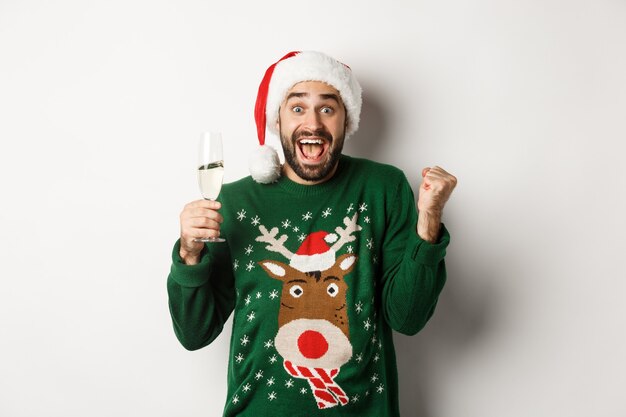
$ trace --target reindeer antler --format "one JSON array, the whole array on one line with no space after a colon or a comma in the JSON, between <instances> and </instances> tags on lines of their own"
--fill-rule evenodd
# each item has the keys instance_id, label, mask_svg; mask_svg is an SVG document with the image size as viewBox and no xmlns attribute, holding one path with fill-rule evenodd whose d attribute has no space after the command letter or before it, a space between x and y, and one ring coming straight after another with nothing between
<instances>
[{"instance_id":1,"label":"reindeer antler","mask_svg":"<svg viewBox=\"0 0 626 417\"><path fill-rule=\"evenodd\" d=\"M276 239L276 235L278 234L278 228L276 227L272 228L269 232L265 226L261 225L260 224L259 229L262 235L255 238L255 240L259 242L264 242L270 244L265 248L271 251L280 253L288 259L290 260L294 254L285 247L284 242L288 239L287 235L282 235L280 238Z\"/></svg>"},{"instance_id":2,"label":"reindeer antler","mask_svg":"<svg viewBox=\"0 0 626 417\"><path fill-rule=\"evenodd\" d=\"M357 224L358 213L355 213L351 219L346 216L343 220L344 225L346 226L345 228L337 227L336 226L335 231L339 236L339 238L331 248L332 250L336 252L345 244L353 241L357 238L351 234L353 233L362 230L362 227Z\"/></svg>"}]
</instances>

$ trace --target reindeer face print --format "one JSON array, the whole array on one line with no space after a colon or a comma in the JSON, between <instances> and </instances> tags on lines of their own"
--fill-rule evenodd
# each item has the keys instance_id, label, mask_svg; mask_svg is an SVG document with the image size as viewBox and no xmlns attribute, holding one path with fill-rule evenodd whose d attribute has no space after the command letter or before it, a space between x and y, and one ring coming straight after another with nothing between
<instances>
[{"instance_id":1,"label":"reindeer face print","mask_svg":"<svg viewBox=\"0 0 626 417\"><path fill-rule=\"evenodd\" d=\"M357 259L355 255L347 254L340 257L335 265L327 271L301 272L290 266L277 261L264 261L260 264L270 276L283 282L283 286L281 298L281 308L279 312L278 323L281 326L293 320L300 318L319 318L327 320L339 328L348 337L348 318L346 312L346 293L348 289L347 283L343 278L352 270Z\"/></svg>"},{"instance_id":2,"label":"reindeer face print","mask_svg":"<svg viewBox=\"0 0 626 417\"><path fill-rule=\"evenodd\" d=\"M278 351L286 360L312 367L337 368L344 364L352 356L352 349L349 341L348 320L346 309L346 292L348 287L344 277L354 268L357 258L354 254L346 254L339 257L333 267L325 271L316 271L312 273L305 273L278 261L262 261L261 265L270 276L283 282L283 287L278 320L279 330L275 340L275 345Z\"/></svg>"}]
</instances>

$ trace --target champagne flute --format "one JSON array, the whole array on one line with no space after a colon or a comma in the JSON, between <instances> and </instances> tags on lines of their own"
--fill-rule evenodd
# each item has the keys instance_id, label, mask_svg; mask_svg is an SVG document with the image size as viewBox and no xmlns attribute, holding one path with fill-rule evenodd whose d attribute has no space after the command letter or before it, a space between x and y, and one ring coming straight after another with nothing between
<instances>
[{"instance_id":1,"label":"champagne flute","mask_svg":"<svg viewBox=\"0 0 626 417\"><path fill-rule=\"evenodd\" d=\"M223 156L222 137L220 132L205 132L200 140L199 149L199 158L198 177L199 187L202 195L205 200L213 200L217 199L222 186L224 170ZM200 238L195 240L201 242L223 242L226 240L218 236L214 238Z\"/></svg>"}]
</instances>

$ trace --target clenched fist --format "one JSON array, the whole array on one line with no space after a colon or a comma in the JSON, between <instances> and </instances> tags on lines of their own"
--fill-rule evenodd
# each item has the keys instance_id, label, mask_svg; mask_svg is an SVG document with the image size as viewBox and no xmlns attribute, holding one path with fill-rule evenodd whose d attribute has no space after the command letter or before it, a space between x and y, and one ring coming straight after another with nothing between
<instances>
[{"instance_id":1,"label":"clenched fist","mask_svg":"<svg viewBox=\"0 0 626 417\"><path fill-rule=\"evenodd\" d=\"M181 236L180 239L180 256L187 265L198 264L201 252L204 247L204 243L194 240L199 238L216 237L220 236L220 226L223 221L223 217L217 211L221 206L220 202L207 200L197 200L186 205L180 215Z\"/></svg>"},{"instance_id":2,"label":"clenched fist","mask_svg":"<svg viewBox=\"0 0 626 417\"><path fill-rule=\"evenodd\" d=\"M417 231L421 238L430 242L435 242L438 236L443 209L457 183L457 178L450 174L440 167L436 166L432 168L423 168L422 173L423 181L419 188L418 203L418 210L419 214Z\"/></svg>"}]
</instances>

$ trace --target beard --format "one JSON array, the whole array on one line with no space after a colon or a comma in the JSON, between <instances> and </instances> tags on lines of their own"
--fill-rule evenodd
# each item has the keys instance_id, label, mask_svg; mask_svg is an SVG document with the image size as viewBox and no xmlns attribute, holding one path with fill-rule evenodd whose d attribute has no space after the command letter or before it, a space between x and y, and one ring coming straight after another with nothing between
<instances>
[{"instance_id":1,"label":"beard","mask_svg":"<svg viewBox=\"0 0 626 417\"><path fill-rule=\"evenodd\" d=\"M319 181L326 178L333 170L337 164L343 149L345 134L345 128L340 137L334 138L326 129L322 128L312 132L299 130L295 130L292 134L290 138L284 134L281 127L279 125L281 142L286 163L291 167L298 177L307 181ZM323 161L319 164L313 165L304 164L299 161L297 157L297 141L302 138L312 136L323 138L329 143L329 147Z\"/></svg>"}]
</instances>

